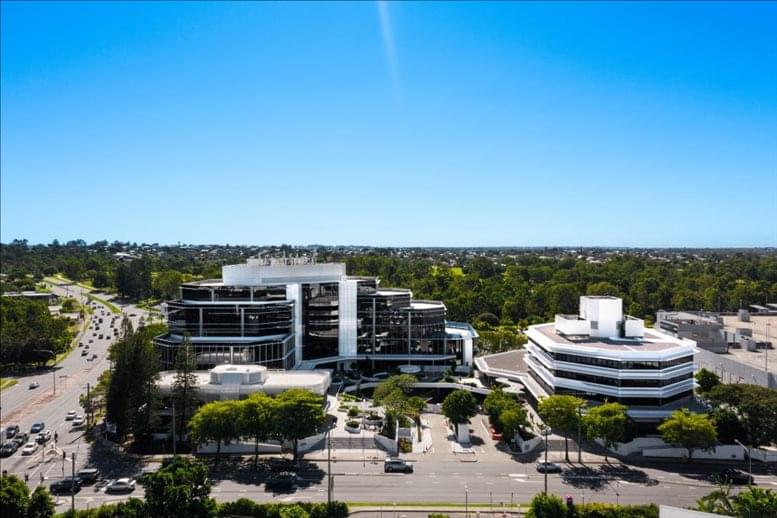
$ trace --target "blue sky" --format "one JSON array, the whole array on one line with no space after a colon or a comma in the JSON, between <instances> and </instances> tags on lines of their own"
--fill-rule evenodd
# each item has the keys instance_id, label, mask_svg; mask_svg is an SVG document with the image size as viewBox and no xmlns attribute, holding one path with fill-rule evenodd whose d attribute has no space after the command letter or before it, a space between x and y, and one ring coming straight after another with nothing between
<instances>
[{"instance_id":1,"label":"blue sky","mask_svg":"<svg viewBox=\"0 0 777 518\"><path fill-rule=\"evenodd\" d=\"M35 243L79 238L169 243L306 243L429 246L544 245L677 246L777 246L777 4L563 3L233 3L1 3L1 241L24 237Z\"/></svg>"}]
</instances>

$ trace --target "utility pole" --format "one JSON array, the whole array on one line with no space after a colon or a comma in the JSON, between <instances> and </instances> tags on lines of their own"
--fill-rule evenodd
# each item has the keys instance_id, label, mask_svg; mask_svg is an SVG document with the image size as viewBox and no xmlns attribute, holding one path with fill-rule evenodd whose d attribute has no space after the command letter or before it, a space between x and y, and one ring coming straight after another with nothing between
<instances>
[{"instance_id":1,"label":"utility pole","mask_svg":"<svg viewBox=\"0 0 777 518\"><path fill-rule=\"evenodd\" d=\"M72 475L71 482L71 515L75 517L75 499L74 501L75 495L75 453L71 453L71 472L72 470L71 477Z\"/></svg>"},{"instance_id":2,"label":"utility pole","mask_svg":"<svg viewBox=\"0 0 777 518\"><path fill-rule=\"evenodd\" d=\"M747 447L743 444L737 439L733 440L744 449L747 454L749 462L748 473L749 476L748 483L749 486L752 485L752 458L750 448Z\"/></svg>"},{"instance_id":3,"label":"utility pole","mask_svg":"<svg viewBox=\"0 0 777 518\"><path fill-rule=\"evenodd\" d=\"M465 518L468 518L468 487L466 483L465 484Z\"/></svg>"},{"instance_id":4,"label":"utility pole","mask_svg":"<svg viewBox=\"0 0 777 518\"><path fill-rule=\"evenodd\" d=\"M548 437L550 430L548 426L543 426L542 432L545 438L544 466L543 473L544 471L544 493L547 494L548 486Z\"/></svg>"},{"instance_id":5,"label":"utility pole","mask_svg":"<svg viewBox=\"0 0 777 518\"><path fill-rule=\"evenodd\" d=\"M173 455L176 455L177 440L176 439L176 429L175 406L175 402L173 399L172 406L172 441Z\"/></svg>"},{"instance_id":6,"label":"utility pole","mask_svg":"<svg viewBox=\"0 0 777 518\"><path fill-rule=\"evenodd\" d=\"M56 372L53 366L52 368L53 386L53 395L56 396Z\"/></svg>"},{"instance_id":7,"label":"utility pole","mask_svg":"<svg viewBox=\"0 0 777 518\"><path fill-rule=\"evenodd\" d=\"M577 409L578 411L578 424L577 422L578 428L578 464L582 464L582 455L581 451L582 441L582 425L581 427L582 421L582 405L578 405Z\"/></svg>"},{"instance_id":8,"label":"utility pole","mask_svg":"<svg viewBox=\"0 0 777 518\"><path fill-rule=\"evenodd\" d=\"M327 432L327 466L328 486L327 503L328 505L327 510L328 514L331 514L331 511L333 492L332 474L331 467L331 428Z\"/></svg>"},{"instance_id":9,"label":"utility pole","mask_svg":"<svg viewBox=\"0 0 777 518\"><path fill-rule=\"evenodd\" d=\"M91 384L87 383L87 395L86 406L87 404L86 411L86 427L89 431L91 420L91 416L92 404L90 396L90 385Z\"/></svg>"}]
</instances>

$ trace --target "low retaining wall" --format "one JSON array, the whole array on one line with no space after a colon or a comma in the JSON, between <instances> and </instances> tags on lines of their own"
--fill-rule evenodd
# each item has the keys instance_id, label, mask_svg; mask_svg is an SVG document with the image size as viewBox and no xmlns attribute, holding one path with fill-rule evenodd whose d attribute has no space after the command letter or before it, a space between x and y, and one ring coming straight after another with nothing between
<instances>
[{"instance_id":1,"label":"low retaining wall","mask_svg":"<svg viewBox=\"0 0 777 518\"><path fill-rule=\"evenodd\" d=\"M221 449L221 453L228 454L253 454L255 450L255 446L253 442L244 442L233 442L229 444L222 444ZM259 453L281 453L281 445L277 443L259 443ZM217 443L212 442L203 444L198 447L197 452L203 454L215 454L217 451Z\"/></svg>"},{"instance_id":2,"label":"low retaining wall","mask_svg":"<svg viewBox=\"0 0 777 518\"><path fill-rule=\"evenodd\" d=\"M522 453L530 452L534 450L540 446L543 442L543 438L540 436L536 436L529 440L525 440L521 437L519 433L516 433L514 437L515 441L519 448Z\"/></svg>"},{"instance_id":3,"label":"low retaining wall","mask_svg":"<svg viewBox=\"0 0 777 518\"><path fill-rule=\"evenodd\" d=\"M744 460L744 449L737 445L720 445L709 451L705 451L697 450L693 452L692 459L722 460ZM646 449L641 453L646 457L677 458L686 458L689 451L685 448L669 447L671 448L662 448Z\"/></svg>"},{"instance_id":4,"label":"low retaining wall","mask_svg":"<svg viewBox=\"0 0 777 518\"><path fill-rule=\"evenodd\" d=\"M376 434L374 437L375 443L382 449L386 451L391 455L398 455L398 445L396 440L390 438L380 434Z\"/></svg>"}]
</instances>

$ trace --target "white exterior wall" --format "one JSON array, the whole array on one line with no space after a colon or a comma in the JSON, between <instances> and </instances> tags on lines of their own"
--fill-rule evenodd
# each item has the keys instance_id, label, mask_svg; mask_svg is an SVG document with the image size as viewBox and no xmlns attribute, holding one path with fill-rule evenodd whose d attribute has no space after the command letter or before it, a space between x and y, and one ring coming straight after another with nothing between
<instances>
[{"instance_id":1,"label":"white exterior wall","mask_svg":"<svg viewBox=\"0 0 777 518\"><path fill-rule=\"evenodd\" d=\"M294 328L295 360L294 365L297 366L302 362L303 356L303 346L302 341L303 337L302 328L302 295L301 284L298 283L286 284L286 299L294 301L293 317L294 315L293 324Z\"/></svg>"},{"instance_id":2,"label":"white exterior wall","mask_svg":"<svg viewBox=\"0 0 777 518\"><path fill-rule=\"evenodd\" d=\"M568 319L560 315L556 315L554 325L558 331L566 335L589 335L591 331L590 327L590 323L588 320Z\"/></svg>"},{"instance_id":3,"label":"white exterior wall","mask_svg":"<svg viewBox=\"0 0 777 518\"><path fill-rule=\"evenodd\" d=\"M253 263L250 258L246 264L227 265L222 267L223 283L227 285L244 286L282 284L290 282L294 283L315 282L325 282L340 281L346 274L344 263L301 264L297 265L264 265Z\"/></svg>"},{"instance_id":4,"label":"white exterior wall","mask_svg":"<svg viewBox=\"0 0 777 518\"><path fill-rule=\"evenodd\" d=\"M597 329L594 329L592 324L590 335L597 337L613 337L618 336L618 323L623 320L622 307L622 300L617 298L588 297L584 296L580 298L580 316L585 319L596 323Z\"/></svg>"},{"instance_id":5,"label":"white exterior wall","mask_svg":"<svg viewBox=\"0 0 777 518\"><path fill-rule=\"evenodd\" d=\"M339 336L338 351L340 356L345 357L355 357L357 354L357 296L358 282L355 280L341 280L339 283Z\"/></svg>"}]
</instances>

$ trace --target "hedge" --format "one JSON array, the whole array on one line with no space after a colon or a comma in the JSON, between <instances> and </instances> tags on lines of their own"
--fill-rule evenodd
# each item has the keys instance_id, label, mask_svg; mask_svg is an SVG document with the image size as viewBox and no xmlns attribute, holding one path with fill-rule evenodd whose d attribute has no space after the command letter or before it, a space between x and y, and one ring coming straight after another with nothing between
<instances>
[{"instance_id":1,"label":"hedge","mask_svg":"<svg viewBox=\"0 0 777 518\"><path fill-rule=\"evenodd\" d=\"M217 514L219 517L244 518L282 518L281 510L295 504L307 512L310 518L346 518L349 512L346 504L342 502L332 502L331 513L328 512L326 503L319 503L301 502L294 504L260 504L246 498L241 498L234 502L230 502L219 505Z\"/></svg>"}]
</instances>

